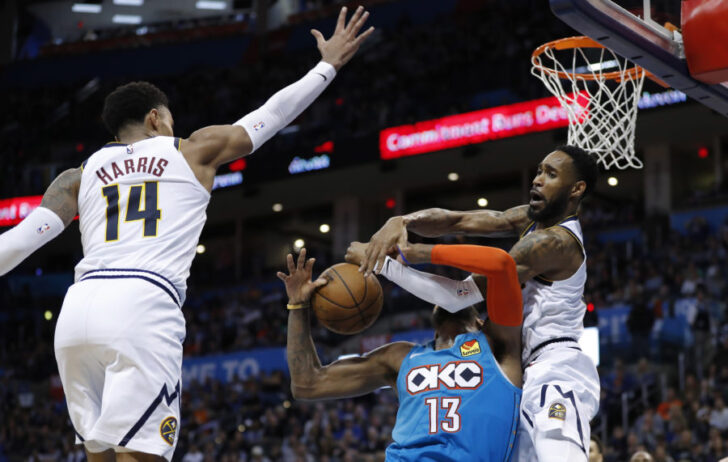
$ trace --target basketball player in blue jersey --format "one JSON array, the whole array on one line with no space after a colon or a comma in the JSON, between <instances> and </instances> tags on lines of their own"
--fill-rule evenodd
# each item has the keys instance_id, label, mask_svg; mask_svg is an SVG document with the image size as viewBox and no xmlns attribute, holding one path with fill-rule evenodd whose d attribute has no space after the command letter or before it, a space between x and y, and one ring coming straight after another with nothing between
<instances>
[{"instance_id":1,"label":"basketball player in blue jersey","mask_svg":"<svg viewBox=\"0 0 728 462\"><path fill-rule=\"evenodd\" d=\"M359 33L369 14L359 7L347 24L345 7L340 11L334 35L327 41L318 30L312 30L323 59L301 79L275 94L262 106L233 124L204 127L184 139L173 137L173 120L165 94L149 83L137 82L119 87L106 98L102 118L116 140L93 154L80 168L65 171L48 187L41 204L23 222L0 236L0 276L8 272L37 249L58 235L78 213L84 257L76 268L75 284L69 288L56 326L55 353L71 420L79 443L84 444L90 462L171 460L176 445L179 420L180 384L185 321L180 309L185 299L186 282L204 221L217 167L253 152L298 116L330 84L339 69L349 61L374 28Z\"/></svg>"},{"instance_id":2,"label":"basketball player in blue jersey","mask_svg":"<svg viewBox=\"0 0 728 462\"><path fill-rule=\"evenodd\" d=\"M446 264L482 274L488 278L487 307L490 321L483 323L474 307L452 314L438 307L433 310L434 340L425 345L417 345L407 342L394 342L376 349L361 357L338 360L326 366L321 365L310 332L310 298L316 288L326 284L326 279L311 280L314 258L306 261L305 250L301 251L296 265L290 253L287 258L288 274L277 273L285 283L289 301L287 356L294 398L304 400L324 400L362 395L390 385L399 397L399 408L392 436L394 441L386 450L386 461L440 462L509 461L516 445L521 393L521 339L522 303L515 262L506 252L496 248L469 246L433 246L419 245L414 247L420 260Z\"/></svg>"},{"instance_id":3,"label":"basketball player in blue jersey","mask_svg":"<svg viewBox=\"0 0 728 462\"><path fill-rule=\"evenodd\" d=\"M517 457L521 462L586 462L590 435L589 421L598 412L600 387L596 366L577 344L582 332L585 304L582 299L586 277L586 255L577 214L582 200L595 186L598 170L595 159L581 148L562 145L546 156L539 165L532 186L530 203L503 212L484 210L464 212L430 209L391 219L374 235L368 245L360 270L368 273L375 269L412 293L428 301L439 300L444 309L456 311L477 302L481 297L472 278L460 282L425 274L404 267L390 257L398 243L407 260L407 232L411 231L424 236L435 237L449 234L521 236L510 252L517 265L519 279L523 286L524 313L522 362L524 367L523 402L521 414L521 432ZM451 295L457 290L468 295L456 297Z\"/></svg>"}]
</instances>

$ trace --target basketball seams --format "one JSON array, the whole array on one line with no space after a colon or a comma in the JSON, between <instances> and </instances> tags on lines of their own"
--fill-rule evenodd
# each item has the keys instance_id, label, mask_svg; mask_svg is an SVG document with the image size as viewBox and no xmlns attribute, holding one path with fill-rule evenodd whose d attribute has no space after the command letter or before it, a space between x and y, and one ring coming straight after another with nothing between
<instances>
[{"instance_id":1,"label":"basketball seams","mask_svg":"<svg viewBox=\"0 0 728 462\"><path fill-rule=\"evenodd\" d=\"M360 332L371 326L371 323L377 318L379 313L368 316L364 316L370 307L379 302L379 300L383 300L383 289L380 287L379 293L375 299L361 310L365 313L360 313L344 318L337 318L335 319L318 317L319 321L324 322L345 323L343 322L349 321L361 314L363 323L364 324L362 328L356 332L346 331L346 329L335 329L331 327L327 327L331 330L337 333L345 335L352 335Z\"/></svg>"},{"instance_id":2,"label":"basketball seams","mask_svg":"<svg viewBox=\"0 0 728 462\"><path fill-rule=\"evenodd\" d=\"M318 296L322 298L332 304L342 309L344 309L348 310L356 308L356 306L345 306L338 303L330 299L321 293L321 291L316 291L314 296Z\"/></svg>"},{"instance_id":3,"label":"basketball seams","mask_svg":"<svg viewBox=\"0 0 728 462\"><path fill-rule=\"evenodd\" d=\"M354 307L357 308L359 304L356 299L354 295L346 282L343 278L338 272L337 270L332 267L331 270L332 271L336 274L351 297L354 303ZM366 289L366 280L365 282L365 291Z\"/></svg>"}]
</instances>

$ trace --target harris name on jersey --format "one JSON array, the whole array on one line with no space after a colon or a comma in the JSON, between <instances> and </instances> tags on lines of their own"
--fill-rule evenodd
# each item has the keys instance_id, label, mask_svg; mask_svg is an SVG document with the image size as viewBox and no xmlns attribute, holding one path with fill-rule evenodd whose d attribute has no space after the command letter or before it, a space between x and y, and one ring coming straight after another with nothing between
<instances>
[{"instance_id":1,"label":"harris name on jersey","mask_svg":"<svg viewBox=\"0 0 728 462\"><path fill-rule=\"evenodd\" d=\"M161 177L170 161L163 158L141 156L133 159L127 159L122 162L113 161L108 163L101 167L95 172L98 178L106 185L115 181L120 177L133 173L144 173L153 175L157 177Z\"/></svg>"}]
</instances>

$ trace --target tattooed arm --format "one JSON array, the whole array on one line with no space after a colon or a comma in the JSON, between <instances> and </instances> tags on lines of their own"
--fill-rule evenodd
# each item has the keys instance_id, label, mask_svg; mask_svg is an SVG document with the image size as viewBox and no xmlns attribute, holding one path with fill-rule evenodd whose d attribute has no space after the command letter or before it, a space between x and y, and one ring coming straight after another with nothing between
<instances>
[{"instance_id":1,"label":"tattooed arm","mask_svg":"<svg viewBox=\"0 0 728 462\"><path fill-rule=\"evenodd\" d=\"M287 255L288 275L279 272L278 277L285 282L289 300L289 312L287 342L287 358L291 379L291 387L294 398L304 400L331 399L362 395L387 385L395 387L398 372L402 361L413 345L407 342L397 342L385 345L361 357L351 358L336 361L326 366L322 366L310 333L310 298L316 288L325 285L327 281L323 277L311 283L311 276L314 259L305 260L306 251L302 249L295 266L292 255Z\"/></svg>"},{"instance_id":2,"label":"tattooed arm","mask_svg":"<svg viewBox=\"0 0 728 462\"><path fill-rule=\"evenodd\" d=\"M534 231L516 243L512 248L509 253L516 263L520 283L524 283L536 276L543 276L552 280L561 280L570 277L580 266L584 257L579 243L564 229L556 227Z\"/></svg>"},{"instance_id":3,"label":"tattooed arm","mask_svg":"<svg viewBox=\"0 0 728 462\"><path fill-rule=\"evenodd\" d=\"M67 227L78 213L78 194L80 186L82 170L81 168L76 168L67 170L60 174L49 187L44 195L40 206L48 209L54 212L63 222Z\"/></svg>"},{"instance_id":4,"label":"tattooed arm","mask_svg":"<svg viewBox=\"0 0 728 462\"><path fill-rule=\"evenodd\" d=\"M63 230L73 219L77 213L77 198L81 174L81 168L68 170L59 175L46 191L40 206L31 212L23 221L13 228L0 235L0 276L10 271L38 249L60 234Z\"/></svg>"},{"instance_id":5,"label":"tattooed arm","mask_svg":"<svg viewBox=\"0 0 728 462\"><path fill-rule=\"evenodd\" d=\"M453 211L437 208L428 209L401 216L390 218L380 230L372 236L365 257L360 266L360 270L367 273L372 272L376 266L381 269L385 258L392 250L395 245L403 246L407 243L408 231L427 237L437 237L449 234L457 234L499 236L517 235L525 228L528 222L527 212L528 206L524 205L501 211L486 210L466 211Z\"/></svg>"}]
</instances>

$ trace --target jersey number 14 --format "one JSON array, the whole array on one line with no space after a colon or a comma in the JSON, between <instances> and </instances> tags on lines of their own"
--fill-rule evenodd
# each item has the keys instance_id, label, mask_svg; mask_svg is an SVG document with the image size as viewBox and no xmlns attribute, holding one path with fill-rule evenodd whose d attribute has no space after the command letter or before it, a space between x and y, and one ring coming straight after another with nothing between
<instances>
[{"instance_id":1,"label":"jersey number 14","mask_svg":"<svg viewBox=\"0 0 728 462\"><path fill-rule=\"evenodd\" d=\"M157 233L158 222L161 218L161 212L158 208L158 182L146 182L142 185L135 185L130 187L129 196L125 218L125 222L144 220L143 237L156 237ZM118 241L119 237L119 217L120 213L119 204L119 184L112 184L101 189L107 203L106 214L106 242ZM144 198L144 208L141 207L143 194Z\"/></svg>"}]
</instances>

